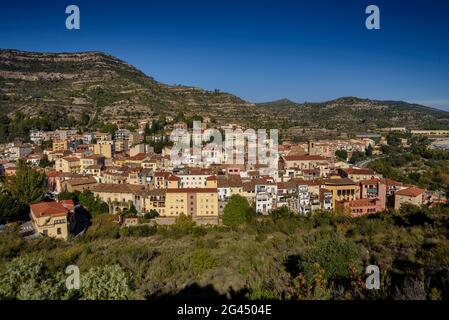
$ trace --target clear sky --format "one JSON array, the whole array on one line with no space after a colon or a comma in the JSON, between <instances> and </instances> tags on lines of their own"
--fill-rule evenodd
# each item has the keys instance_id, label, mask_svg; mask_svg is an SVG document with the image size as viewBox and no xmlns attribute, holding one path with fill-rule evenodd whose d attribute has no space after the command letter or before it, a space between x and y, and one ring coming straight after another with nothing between
<instances>
[{"instance_id":1,"label":"clear sky","mask_svg":"<svg viewBox=\"0 0 449 320\"><path fill-rule=\"evenodd\" d=\"M170 1L137 0L115 1L45 0L25 1L2 1L0 8L0 48L53 52L103 51L123 59L157 80L165 83L190 85L230 92L250 101L257 102L286 98L299 102L327 100L342 96L355 96L367 98L403 100L449 109L449 0L410 1L398 0L357 0L277 1L247 0L206 1L200 0ZM81 30L70 31L65 28L65 7L70 4L78 5L81 12ZM379 5L381 15L381 30L366 30L365 25L365 8L370 4Z\"/></svg>"}]
</instances>

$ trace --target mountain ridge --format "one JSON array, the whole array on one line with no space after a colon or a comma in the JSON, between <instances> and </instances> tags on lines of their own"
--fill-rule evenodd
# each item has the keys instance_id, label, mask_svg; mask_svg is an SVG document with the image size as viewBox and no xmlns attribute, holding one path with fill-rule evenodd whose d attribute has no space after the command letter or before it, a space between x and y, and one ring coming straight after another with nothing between
<instances>
[{"instance_id":1,"label":"mountain ridge","mask_svg":"<svg viewBox=\"0 0 449 320\"><path fill-rule=\"evenodd\" d=\"M180 113L189 116L208 116L218 124L234 123L259 128L318 127L328 129L346 131L375 130L383 127L404 126L412 128L447 129L449 124L449 112L433 108L401 101L382 100L373 100L348 96L322 102L310 102L298 103L285 98L269 102L255 104L227 92L205 90L201 88L182 85L170 85L159 82L127 62L101 51L92 51L69 53L55 53L31 52L12 49L0 49L0 116L3 115L3 125L18 115L38 120L29 125L46 128L78 123L85 113L89 116L93 125L114 121L122 125L135 123L139 119L157 116L161 114L175 116ZM43 120L52 118L53 124Z\"/></svg>"}]
</instances>

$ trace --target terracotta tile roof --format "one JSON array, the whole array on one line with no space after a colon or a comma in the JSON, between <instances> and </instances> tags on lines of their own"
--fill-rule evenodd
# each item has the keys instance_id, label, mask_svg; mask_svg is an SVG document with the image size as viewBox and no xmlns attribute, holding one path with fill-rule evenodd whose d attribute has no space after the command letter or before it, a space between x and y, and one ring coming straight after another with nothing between
<instances>
[{"instance_id":1,"label":"terracotta tile roof","mask_svg":"<svg viewBox=\"0 0 449 320\"><path fill-rule=\"evenodd\" d=\"M103 158L105 157L100 155L94 154L92 155L83 157L83 159L87 159L96 160L102 158Z\"/></svg>"},{"instance_id":2,"label":"terracotta tile roof","mask_svg":"<svg viewBox=\"0 0 449 320\"><path fill-rule=\"evenodd\" d=\"M243 182L242 186L243 190L243 191L248 192L254 192L255 190L255 183L252 181L246 181L248 182Z\"/></svg>"},{"instance_id":3,"label":"terracotta tile roof","mask_svg":"<svg viewBox=\"0 0 449 320\"><path fill-rule=\"evenodd\" d=\"M146 157L147 159L147 155L143 153L139 153L134 156L126 158L128 159L126 160L137 161L141 161L145 159Z\"/></svg>"},{"instance_id":4,"label":"terracotta tile roof","mask_svg":"<svg viewBox=\"0 0 449 320\"><path fill-rule=\"evenodd\" d=\"M366 168L359 168L361 169L353 168L347 168L342 170L349 175L349 174L362 175L375 175L375 173L372 169Z\"/></svg>"},{"instance_id":5,"label":"terracotta tile roof","mask_svg":"<svg viewBox=\"0 0 449 320\"><path fill-rule=\"evenodd\" d=\"M277 188L280 189L295 189L299 186L298 185L295 181L292 180L290 180L286 182L278 182L277 184Z\"/></svg>"},{"instance_id":6,"label":"terracotta tile roof","mask_svg":"<svg viewBox=\"0 0 449 320\"><path fill-rule=\"evenodd\" d=\"M404 185L400 182L390 179L386 178L382 178L381 181L383 183L389 186L401 186Z\"/></svg>"},{"instance_id":7,"label":"terracotta tile roof","mask_svg":"<svg viewBox=\"0 0 449 320\"><path fill-rule=\"evenodd\" d=\"M61 173L57 171L49 171L46 173L47 177L52 178L60 176Z\"/></svg>"},{"instance_id":8,"label":"terracotta tile roof","mask_svg":"<svg viewBox=\"0 0 449 320\"><path fill-rule=\"evenodd\" d=\"M230 175L228 176L217 176L217 186L220 188L226 188L230 187L235 188L242 187L243 185L241 177L238 175Z\"/></svg>"},{"instance_id":9,"label":"terracotta tile roof","mask_svg":"<svg viewBox=\"0 0 449 320\"><path fill-rule=\"evenodd\" d=\"M146 193L145 189L143 186L127 184L95 184L91 189L92 192L111 193L125 193L137 195L145 195Z\"/></svg>"},{"instance_id":10,"label":"terracotta tile roof","mask_svg":"<svg viewBox=\"0 0 449 320\"><path fill-rule=\"evenodd\" d=\"M229 175L228 178L228 182L230 187L242 187L242 180L240 176L238 175Z\"/></svg>"},{"instance_id":11,"label":"terracotta tile roof","mask_svg":"<svg viewBox=\"0 0 449 320\"><path fill-rule=\"evenodd\" d=\"M59 201L59 203L63 205L63 206L69 210L73 210L73 209L75 206L73 200L69 199L66 200Z\"/></svg>"},{"instance_id":12,"label":"terracotta tile roof","mask_svg":"<svg viewBox=\"0 0 449 320\"><path fill-rule=\"evenodd\" d=\"M71 185L72 186L76 186L88 184L94 184L98 182L93 178L89 177L90 178L80 178L70 179L67 183Z\"/></svg>"},{"instance_id":13,"label":"terracotta tile roof","mask_svg":"<svg viewBox=\"0 0 449 320\"><path fill-rule=\"evenodd\" d=\"M80 161L80 159L76 157L65 157L61 159L69 162L71 162Z\"/></svg>"},{"instance_id":14,"label":"terracotta tile roof","mask_svg":"<svg viewBox=\"0 0 449 320\"><path fill-rule=\"evenodd\" d=\"M148 190L148 195L151 196L165 196L167 191L166 189L154 189L149 191Z\"/></svg>"},{"instance_id":15,"label":"terracotta tile roof","mask_svg":"<svg viewBox=\"0 0 449 320\"><path fill-rule=\"evenodd\" d=\"M375 178L371 179L368 179L359 181L360 184L365 185L370 185L375 184L381 181L381 179Z\"/></svg>"},{"instance_id":16,"label":"terracotta tile roof","mask_svg":"<svg viewBox=\"0 0 449 320\"><path fill-rule=\"evenodd\" d=\"M170 176L172 174L169 172L165 172L157 171L159 172L155 172L154 175L156 177L166 177L166 178Z\"/></svg>"},{"instance_id":17,"label":"terracotta tile roof","mask_svg":"<svg viewBox=\"0 0 449 320\"><path fill-rule=\"evenodd\" d=\"M348 178L342 178L340 179L328 179L324 180L324 183L330 185L355 185L355 182L352 180Z\"/></svg>"},{"instance_id":18,"label":"terracotta tile roof","mask_svg":"<svg viewBox=\"0 0 449 320\"><path fill-rule=\"evenodd\" d=\"M401 195L413 197L416 197L422 194L425 190L417 187L411 187L406 189L400 190L399 190L394 194L398 195Z\"/></svg>"},{"instance_id":19,"label":"terracotta tile roof","mask_svg":"<svg viewBox=\"0 0 449 320\"><path fill-rule=\"evenodd\" d=\"M289 155L284 157L285 161L327 161L328 159L322 156L316 155Z\"/></svg>"},{"instance_id":20,"label":"terracotta tile roof","mask_svg":"<svg viewBox=\"0 0 449 320\"><path fill-rule=\"evenodd\" d=\"M30 205L30 208L33 216L37 218L40 217L51 217L64 216L68 214L69 213L69 209L68 209L61 203L59 203L54 201L52 202L43 202L35 204Z\"/></svg>"},{"instance_id":21,"label":"terracotta tile roof","mask_svg":"<svg viewBox=\"0 0 449 320\"><path fill-rule=\"evenodd\" d=\"M169 193L217 193L217 189L215 188L176 188L174 189L167 189L166 192Z\"/></svg>"},{"instance_id":22,"label":"terracotta tile roof","mask_svg":"<svg viewBox=\"0 0 449 320\"><path fill-rule=\"evenodd\" d=\"M180 181L181 179L181 178L174 176L170 176L166 179L169 181Z\"/></svg>"}]
</instances>

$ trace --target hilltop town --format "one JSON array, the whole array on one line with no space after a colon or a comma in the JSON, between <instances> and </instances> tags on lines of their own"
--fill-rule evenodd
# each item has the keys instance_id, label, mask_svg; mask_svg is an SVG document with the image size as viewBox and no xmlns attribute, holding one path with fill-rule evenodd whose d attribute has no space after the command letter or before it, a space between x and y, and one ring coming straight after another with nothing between
<instances>
[{"instance_id":1,"label":"hilltop town","mask_svg":"<svg viewBox=\"0 0 449 320\"><path fill-rule=\"evenodd\" d=\"M265 103L255 104L221 91L160 83L125 62L101 52L67 53L56 54L0 50L0 299L151 299L155 298L335 299L445 299L449 297L448 279L449 147L448 112L399 101L380 101L348 97L320 103L296 103L286 99ZM369 290L365 285L365 267L377 266L382 271L381 290ZM81 286L78 291L64 287L64 271L69 265L81 269Z\"/></svg>"},{"instance_id":2,"label":"hilltop town","mask_svg":"<svg viewBox=\"0 0 449 320\"><path fill-rule=\"evenodd\" d=\"M162 126L157 119L141 119L135 131L118 127L111 132L82 132L76 129L59 129L52 131L30 131L29 143L17 141L1 145L0 173L7 179L16 175L19 163L45 174L46 200L40 203L29 204L33 234L68 239L76 224L74 212L76 195L89 194L102 203L102 212L118 216L124 225L137 225L140 217L150 217L153 225L169 225L182 215L188 216L199 225L220 225L227 205L235 195L245 198L258 215L268 215L271 211L284 207L299 215L309 215L319 211L342 212L354 217L379 213L389 209L399 210L402 204L425 205L435 205L446 201L444 190L427 190L413 184L394 180L368 167L369 163L389 156L382 151L389 145L385 134L400 133L415 137L448 135L447 131L408 131L404 128L391 128L379 134L360 135L354 139L312 140L305 142L284 141L278 147L277 167L270 171L268 165L246 160L241 164L225 164L224 154L214 152L206 148L202 150L201 161L194 161L190 148L182 157L182 163L174 163L171 158L173 145L170 135L174 129L191 134L192 128L186 123L169 117ZM215 129L247 130L247 128L232 124ZM202 131L213 125L206 118L202 125ZM401 139L401 145L408 147L407 139ZM238 146L234 146L232 155L236 155Z\"/></svg>"}]
</instances>

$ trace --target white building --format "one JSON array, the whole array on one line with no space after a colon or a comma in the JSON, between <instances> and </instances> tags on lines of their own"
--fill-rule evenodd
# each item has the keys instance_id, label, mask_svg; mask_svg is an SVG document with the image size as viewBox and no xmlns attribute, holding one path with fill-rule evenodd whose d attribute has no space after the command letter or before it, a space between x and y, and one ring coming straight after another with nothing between
<instances>
[{"instance_id":1,"label":"white building","mask_svg":"<svg viewBox=\"0 0 449 320\"><path fill-rule=\"evenodd\" d=\"M311 201L310 196L309 189L308 185L299 185L298 188L298 192L299 210L300 214L307 214L311 212Z\"/></svg>"},{"instance_id":2,"label":"white building","mask_svg":"<svg viewBox=\"0 0 449 320\"><path fill-rule=\"evenodd\" d=\"M274 181L265 179L261 179L261 181L256 181L255 185L256 203L256 213L267 214L276 207L277 195L277 185Z\"/></svg>"},{"instance_id":3,"label":"white building","mask_svg":"<svg viewBox=\"0 0 449 320\"><path fill-rule=\"evenodd\" d=\"M34 130L30 131L30 141L31 141L36 144L39 145L41 144L43 140L44 132L40 130Z\"/></svg>"},{"instance_id":4,"label":"white building","mask_svg":"<svg viewBox=\"0 0 449 320\"><path fill-rule=\"evenodd\" d=\"M127 140L129 139L130 131L127 129L118 129L115 133L115 140Z\"/></svg>"}]
</instances>

